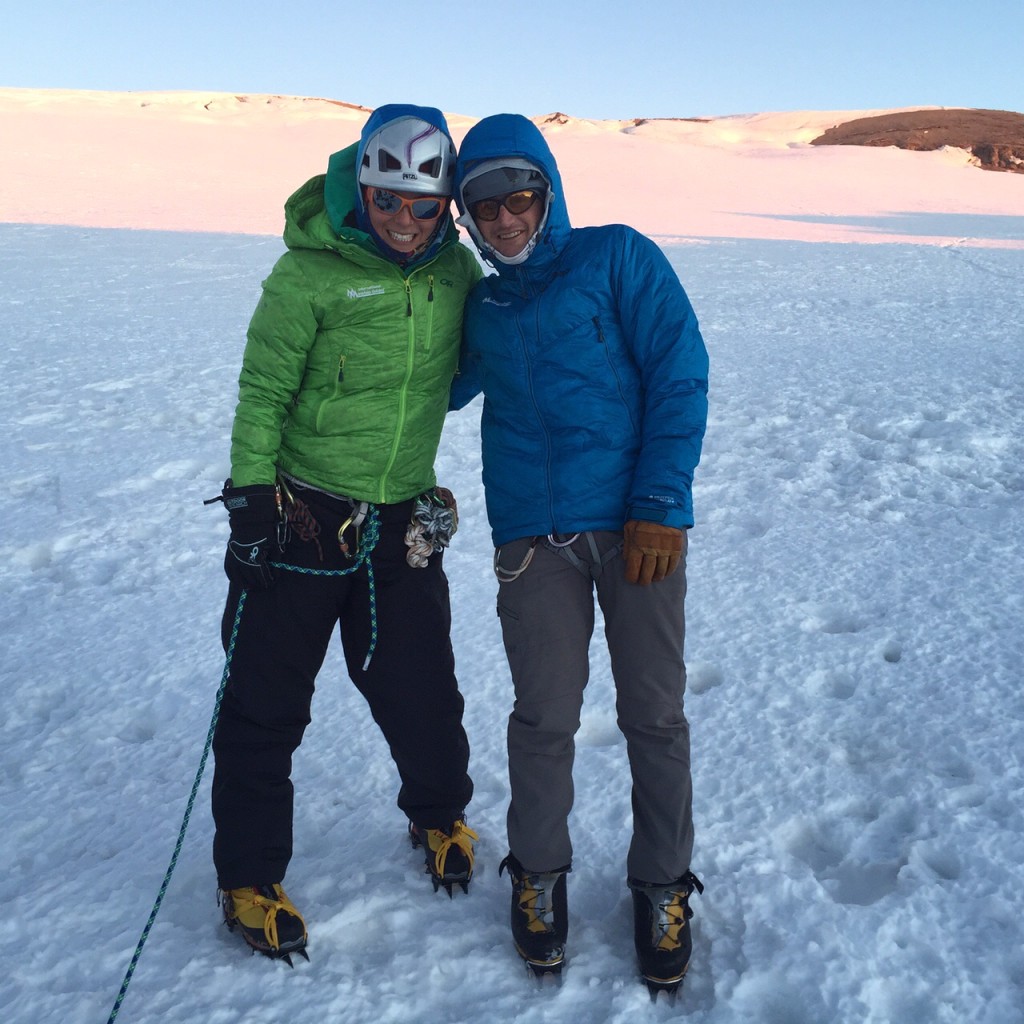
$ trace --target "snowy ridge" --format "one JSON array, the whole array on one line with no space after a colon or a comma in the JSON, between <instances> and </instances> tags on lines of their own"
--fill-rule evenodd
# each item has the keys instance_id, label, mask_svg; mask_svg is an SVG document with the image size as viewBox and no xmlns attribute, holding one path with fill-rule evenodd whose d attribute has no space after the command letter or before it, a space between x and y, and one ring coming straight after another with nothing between
<instances>
[{"instance_id":1,"label":"snowy ridge","mask_svg":"<svg viewBox=\"0 0 1024 1024\"><path fill-rule=\"evenodd\" d=\"M1011 248L1024 245L1024 189L1014 176L979 173L962 149L925 153L855 147L812 147L808 143L830 126L887 110L761 113L677 120L594 121L549 114L536 116L559 160L573 221L578 225L623 221L647 233L682 238L782 238L807 241L913 242ZM16 143L0 148L0 222L280 234L284 199L308 178L325 170L327 155L353 141L366 117L366 108L327 99L211 93L117 93L0 89L0 134ZM476 119L449 113L449 121L457 143ZM1016 218L1016 231L991 233L988 218ZM949 230L949 216L971 215L963 230Z\"/></svg>"}]
</instances>

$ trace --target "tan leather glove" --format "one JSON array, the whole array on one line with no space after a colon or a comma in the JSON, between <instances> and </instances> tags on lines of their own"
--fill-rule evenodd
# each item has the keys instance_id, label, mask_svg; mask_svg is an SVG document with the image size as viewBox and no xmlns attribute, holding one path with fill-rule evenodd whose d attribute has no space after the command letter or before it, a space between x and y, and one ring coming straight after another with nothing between
<instances>
[{"instance_id":1,"label":"tan leather glove","mask_svg":"<svg viewBox=\"0 0 1024 1024\"><path fill-rule=\"evenodd\" d=\"M662 580L674 572L687 547L687 531L647 521L629 520L624 527L624 554L626 579L630 582L645 585Z\"/></svg>"}]
</instances>

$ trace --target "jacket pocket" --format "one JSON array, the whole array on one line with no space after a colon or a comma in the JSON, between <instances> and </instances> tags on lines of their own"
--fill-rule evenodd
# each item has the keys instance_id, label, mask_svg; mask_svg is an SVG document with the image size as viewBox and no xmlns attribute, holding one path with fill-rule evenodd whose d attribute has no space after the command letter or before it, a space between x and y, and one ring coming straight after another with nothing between
<instances>
[{"instance_id":1,"label":"jacket pocket","mask_svg":"<svg viewBox=\"0 0 1024 1024\"><path fill-rule=\"evenodd\" d=\"M634 434L639 436L639 426L637 422L634 404L630 402L627 396L627 389L623 380L623 376L617 367L616 362L605 332L604 326L599 316L594 315L591 320L596 334L596 338L603 351L610 375L627 416Z\"/></svg>"}]
</instances>

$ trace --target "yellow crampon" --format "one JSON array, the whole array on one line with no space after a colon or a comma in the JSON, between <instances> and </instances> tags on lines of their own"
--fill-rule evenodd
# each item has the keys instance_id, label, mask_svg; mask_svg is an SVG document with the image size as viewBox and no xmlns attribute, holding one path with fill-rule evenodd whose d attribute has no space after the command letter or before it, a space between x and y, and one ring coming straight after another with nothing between
<instances>
[{"instance_id":1,"label":"yellow crampon","mask_svg":"<svg viewBox=\"0 0 1024 1024\"><path fill-rule=\"evenodd\" d=\"M442 884L451 897L452 885L457 882L466 892L473 873L475 858L473 844L479 838L476 832L467 826L464 820L458 819L452 825L450 830L420 828L410 822L410 837L414 847L423 846L427 852L427 868L433 879L435 890ZM452 865L448 864L451 855Z\"/></svg>"},{"instance_id":2,"label":"yellow crampon","mask_svg":"<svg viewBox=\"0 0 1024 1024\"><path fill-rule=\"evenodd\" d=\"M290 952L304 953L307 937L304 919L279 884L222 890L221 895L225 921L230 929L240 927L244 939L252 948L269 956L287 959ZM282 917L279 926L278 914Z\"/></svg>"},{"instance_id":3,"label":"yellow crampon","mask_svg":"<svg viewBox=\"0 0 1024 1024\"><path fill-rule=\"evenodd\" d=\"M682 891L671 891L667 894L672 898L658 904L661 912L657 925L661 933L657 948L662 950L671 951L678 949L681 944L681 932L686 928L688 919L692 914L687 905L686 901L690 893L687 889Z\"/></svg>"},{"instance_id":4,"label":"yellow crampon","mask_svg":"<svg viewBox=\"0 0 1024 1024\"><path fill-rule=\"evenodd\" d=\"M524 877L522 892L518 899L518 907L527 920L527 929L532 932L545 933L552 930L554 909L551 900L551 890L559 877L556 873L549 875L532 875ZM537 886L539 880L549 884L544 888Z\"/></svg>"}]
</instances>

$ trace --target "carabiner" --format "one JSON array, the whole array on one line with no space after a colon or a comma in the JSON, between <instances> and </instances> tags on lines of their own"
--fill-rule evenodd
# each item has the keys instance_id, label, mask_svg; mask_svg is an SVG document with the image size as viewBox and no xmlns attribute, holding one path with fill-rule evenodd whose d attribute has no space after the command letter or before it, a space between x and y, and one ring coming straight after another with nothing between
<instances>
[{"instance_id":1,"label":"carabiner","mask_svg":"<svg viewBox=\"0 0 1024 1024\"><path fill-rule=\"evenodd\" d=\"M494 573L500 583L509 583L515 581L528 567L533 558L539 537L535 536L531 539L531 543L518 568L514 570L504 569L500 564L501 547L495 549L493 564Z\"/></svg>"},{"instance_id":2,"label":"carabiner","mask_svg":"<svg viewBox=\"0 0 1024 1024\"><path fill-rule=\"evenodd\" d=\"M580 533L578 532L571 535L567 540L563 541L555 540L560 535L556 534L551 534L547 535L547 540L550 545L555 548L566 548L570 546L580 537Z\"/></svg>"},{"instance_id":3,"label":"carabiner","mask_svg":"<svg viewBox=\"0 0 1024 1024\"><path fill-rule=\"evenodd\" d=\"M365 520L369 509L369 502L361 501L356 506L353 502L351 515L342 523L338 531L338 540L340 549L345 558L351 559L355 557L355 553L351 551L343 536L348 527L353 527L355 532L355 551L358 551L360 539L360 527Z\"/></svg>"}]
</instances>

